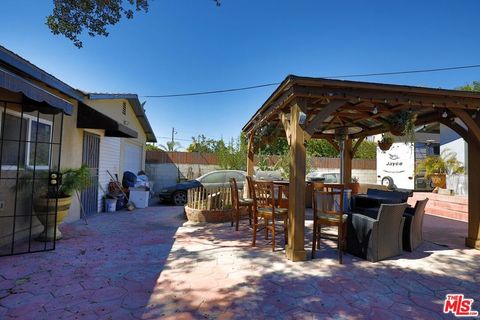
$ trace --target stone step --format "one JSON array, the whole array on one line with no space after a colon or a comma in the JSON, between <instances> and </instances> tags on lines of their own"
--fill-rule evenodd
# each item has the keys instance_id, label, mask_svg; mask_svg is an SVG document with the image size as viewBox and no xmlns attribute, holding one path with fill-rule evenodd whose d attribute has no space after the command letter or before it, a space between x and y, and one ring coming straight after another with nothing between
<instances>
[{"instance_id":1,"label":"stone step","mask_svg":"<svg viewBox=\"0 0 480 320\"><path fill-rule=\"evenodd\" d=\"M427 203L426 212L429 214L442 217L463 221L468 221L468 197L462 196L457 196L441 195L433 193L415 193L408 201L412 206L415 205L416 201L424 199L427 197L429 198L429 202Z\"/></svg>"}]
</instances>

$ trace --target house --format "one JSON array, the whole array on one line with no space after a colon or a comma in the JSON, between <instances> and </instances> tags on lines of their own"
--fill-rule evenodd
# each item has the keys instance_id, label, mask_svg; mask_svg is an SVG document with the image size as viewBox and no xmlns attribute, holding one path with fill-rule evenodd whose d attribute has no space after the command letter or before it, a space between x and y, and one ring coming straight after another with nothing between
<instances>
[{"instance_id":1,"label":"house","mask_svg":"<svg viewBox=\"0 0 480 320\"><path fill-rule=\"evenodd\" d=\"M0 45L0 246L0 255L11 254L40 250L33 245L32 237L43 228L33 213L34 191L46 186L48 182L45 172L57 172L62 168L76 168L84 164L91 168L92 178L91 187L80 195L81 200L74 198L66 221L72 221L80 218L80 202L88 214L100 211L103 193L109 180L107 170L121 178L123 171L131 171L135 173L144 168L146 142L155 142L155 136L146 116L142 105L136 94L105 94L85 93L72 87ZM28 245L19 245L23 240L28 240Z\"/></svg>"}]
</instances>

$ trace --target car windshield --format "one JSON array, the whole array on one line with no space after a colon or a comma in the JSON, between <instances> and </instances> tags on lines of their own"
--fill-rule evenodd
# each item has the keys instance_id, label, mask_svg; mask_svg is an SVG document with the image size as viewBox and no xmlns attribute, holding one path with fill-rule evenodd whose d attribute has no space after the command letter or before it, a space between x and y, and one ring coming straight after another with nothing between
<instances>
[{"instance_id":1,"label":"car windshield","mask_svg":"<svg viewBox=\"0 0 480 320\"><path fill-rule=\"evenodd\" d=\"M221 183L225 182L225 173L223 172L213 172L215 173L208 174L198 179L201 183Z\"/></svg>"}]
</instances>

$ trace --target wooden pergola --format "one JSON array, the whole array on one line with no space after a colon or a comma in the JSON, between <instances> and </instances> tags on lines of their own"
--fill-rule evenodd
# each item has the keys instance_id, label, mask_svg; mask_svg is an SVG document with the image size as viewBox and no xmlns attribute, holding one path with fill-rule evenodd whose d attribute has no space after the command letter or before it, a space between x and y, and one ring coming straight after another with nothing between
<instances>
[{"instance_id":1,"label":"wooden pergola","mask_svg":"<svg viewBox=\"0 0 480 320\"><path fill-rule=\"evenodd\" d=\"M279 86L242 129L248 138L247 175L253 175L254 159L254 134L269 128L269 134L279 137L286 137L290 147L290 171L288 244L286 250L287 258L293 261L307 260L304 244L306 153L305 143L311 139L326 139L340 151L343 158L342 165L343 183L351 182L352 159L359 145L365 137L391 131L391 118L401 111L408 110L416 114L416 126L437 122L444 124L459 134L468 144L468 157L469 213L466 246L480 249L480 190L480 114L480 93L397 85L301 77L290 75ZM341 140L341 146L336 142Z\"/></svg>"}]
</instances>

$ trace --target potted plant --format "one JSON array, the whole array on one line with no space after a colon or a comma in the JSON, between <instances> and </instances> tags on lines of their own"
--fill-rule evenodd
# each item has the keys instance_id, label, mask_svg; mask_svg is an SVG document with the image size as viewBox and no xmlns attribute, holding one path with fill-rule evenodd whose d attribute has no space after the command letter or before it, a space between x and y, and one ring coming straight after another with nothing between
<instances>
[{"instance_id":1,"label":"potted plant","mask_svg":"<svg viewBox=\"0 0 480 320\"><path fill-rule=\"evenodd\" d=\"M261 141L263 144L270 144L274 142L275 141L275 137L274 133L275 133L276 126L272 124L268 124L260 129L260 133Z\"/></svg>"},{"instance_id":2,"label":"potted plant","mask_svg":"<svg viewBox=\"0 0 480 320\"><path fill-rule=\"evenodd\" d=\"M62 235L57 227L62 223L68 212L72 201L72 197L75 192L81 191L88 187L90 183L90 170L87 166L83 165L77 169L67 169L63 170L59 173L54 173L46 171L39 171L35 172L35 181L45 182L34 191L33 205L34 210L37 217L44 227L44 231L39 236L36 240L43 241L49 241L61 239ZM32 182L33 173L26 173L27 178L21 180L23 185L18 186L24 188ZM55 212L57 212L55 221Z\"/></svg>"},{"instance_id":3,"label":"potted plant","mask_svg":"<svg viewBox=\"0 0 480 320\"><path fill-rule=\"evenodd\" d=\"M357 177L352 177L351 181L352 182L348 184L348 186L351 190L351 193L354 194L358 194L360 189L359 178Z\"/></svg>"},{"instance_id":4,"label":"potted plant","mask_svg":"<svg viewBox=\"0 0 480 320\"><path fill-rule=\"evenodd\" d=\"M392 145L394 141L393 137L390 134L386 133L387 134L382 134L382 136L381 140L378 141L378 145L381 150L384 151L388 151Z\"/></svg>"},{"instance_id":5,"label":"potted plant","mask_svg":"<svg viewBox=\"0 0 480 320\"><path fill-rule=\"evenodd\" d=\"M398 136L403 136L406 143L415 141L415 127L416 115L413 111L405 110L397 113L389 119L390 125L390 131L393 135Z\"/></svg>"},{"instance_id":6,"label":"potted plant","mask_svg":"<svg viewBox=\"0 0 480 320\"><path fill-rule=\"evenodd\" d=\"M464 168L461 162L457 160L456 153L446 149L439 155L428 156L424 159L418 162L416 168L416 174L424 174L427 179L430 179L434 187L446 188L446 175L449 174L464 173Z\"/></svg>"}]
</instances>

